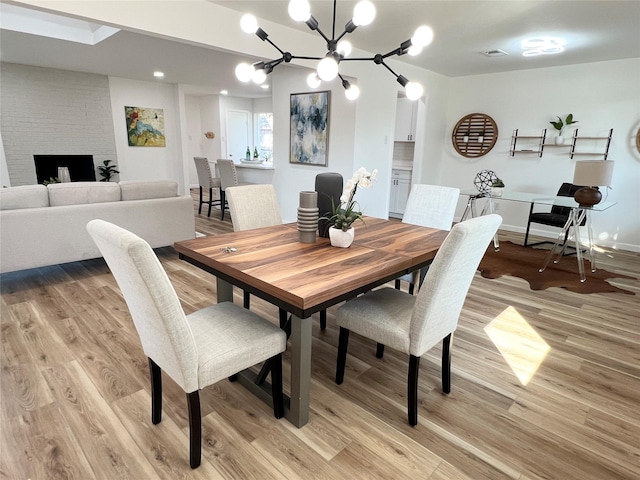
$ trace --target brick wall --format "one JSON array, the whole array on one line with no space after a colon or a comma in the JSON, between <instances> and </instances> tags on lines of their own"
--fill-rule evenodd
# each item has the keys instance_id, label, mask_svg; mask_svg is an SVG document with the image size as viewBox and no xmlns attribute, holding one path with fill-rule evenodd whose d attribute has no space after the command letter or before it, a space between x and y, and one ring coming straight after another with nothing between
<instances>
[{"instance_id":1,"label":"brick wall","mask_svg":"<svg viewBox=\"0 0 640 480\"><path fill-rule=\"evenodd\" d=\"M82 154L93 155L95 167L109 158L117 163L108 77L99 75L5 63L0 64L0 125L10 179L13 186L37 183L33 154L61 155L66 154Z\"/></svg>"}]
</instances>

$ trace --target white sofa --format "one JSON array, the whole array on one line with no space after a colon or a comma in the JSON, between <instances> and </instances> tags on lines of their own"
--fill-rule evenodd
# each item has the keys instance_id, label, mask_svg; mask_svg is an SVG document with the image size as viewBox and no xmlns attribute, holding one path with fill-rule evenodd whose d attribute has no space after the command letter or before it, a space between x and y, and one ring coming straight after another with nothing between
<instances>
[{"instance_id":1,"label":"white sofa","mask_svg":"<svg viewBox=\"0 0 640 480\"><path fill-rule=\"evenodd\" d=\"M193 199L189 196L178 196L177 183L169 181L121 181L120 183L104 182L77 182L42 185L28 185L0 189L0 273L8 272L100 257L100 252L86 230L86 225L90 220L99 218L118 225L141 236L154 248L171 245L175 242L196 237Z\"/></svg>"}]
</instances>

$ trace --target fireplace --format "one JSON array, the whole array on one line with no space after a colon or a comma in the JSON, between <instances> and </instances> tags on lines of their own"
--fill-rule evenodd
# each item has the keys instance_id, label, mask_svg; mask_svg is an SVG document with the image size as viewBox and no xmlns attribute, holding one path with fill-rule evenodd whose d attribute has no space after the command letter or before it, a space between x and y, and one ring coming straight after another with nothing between
<instances>
[{"instance_id":1,"label":"fireplace","mask_svg":"<svg viewBox=\"0 0 640 480\"><path fill-rule=\"evenodd\" d=\"M35 166L37 178L37 183L41 184L51 178L58 176L58 167L67 167L70 175L71 181L96 181L96 178L92 155L34 155Z\"/></svg>"}]
</instances>

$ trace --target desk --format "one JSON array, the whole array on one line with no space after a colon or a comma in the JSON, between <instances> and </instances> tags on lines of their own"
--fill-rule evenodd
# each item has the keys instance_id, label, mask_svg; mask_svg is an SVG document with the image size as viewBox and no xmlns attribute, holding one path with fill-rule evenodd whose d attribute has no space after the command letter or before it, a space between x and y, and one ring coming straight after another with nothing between
<instances>
[{"instance_id":1,"label":"desk","mask_svg":"<svg viewBox=\"0 0 640 480\"><path fill-rule=\"evenodd\" d=\"M542 272L548 265L557 249L557 255L553 262L558 263L562 257L566 248L566 244L562 245L562 238L569 229L573 228L575 237L576 251L581 283L586 281L582 251L580 247L580 224L586 220L590 259L592 272L596 272L596 265L593 250L593 239L591 221L591 212L608 210L617 202L605 201L590 207L581 207L572 197L547 195L524 192L510 191L506 190L499 197L488 194L481 194L477 191L463 191L460 195L468 195L469 199L461 221L470 213L472 217L476 215L476 209L475 202L480 198L486 198L487 202L482 210L481 215L487 212L494 213L495 209L494 201L500 200L533 203L552 206L554 205L571 208L571 212L567 221L562 229L539 271ZM499 242L496 234L494 238L494 248L499 251Z\"/></svg>"},{"instance_id":2,"label":"desk","mask_svg":"<svg viewBox=\"0 0 640 480\"><path fill-rule=\"evenodd\" d=\"M181 241L174 245L181 259L217 276L217 302L233 301L232 285L237 286L267 301L292 314L290 345L291 361L290 397L285 400L285 417L299 428L308 423L311 379L311 315L422 267L430 262L447 235L446 231L366 217L365 223L357 222L355 239L351 247L344 249L331 246L328 239L319 237L313 244L299 242L295 223ZM243 385L267 401L268 390L245 379ZM235 247L235 251L225 253L226 247Z\"/></svg>"}]
</instances>

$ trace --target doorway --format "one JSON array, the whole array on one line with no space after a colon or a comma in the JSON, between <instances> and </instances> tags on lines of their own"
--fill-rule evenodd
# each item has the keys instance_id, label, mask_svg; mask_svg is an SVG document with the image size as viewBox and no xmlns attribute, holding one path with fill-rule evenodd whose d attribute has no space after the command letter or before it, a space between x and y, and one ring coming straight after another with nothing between
<instances>
[{"instance_id":1,"label":"doorway","mask_svg":"<svg viewBox=\"0 0 640 480\"><path fill-rule=\"evenodd\" d=\"M232 110L227 110L226 114L227 132L227 153L228 159L232 159L237 163L244 159L247 148L251 146L250 125L250 114L248 111Z\"/></svg>"}]
</instances>

